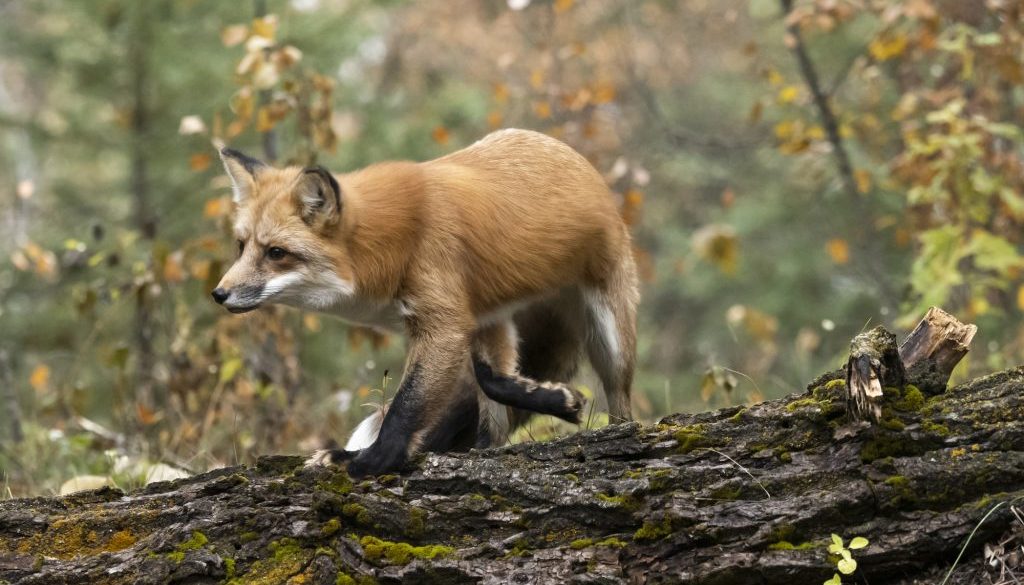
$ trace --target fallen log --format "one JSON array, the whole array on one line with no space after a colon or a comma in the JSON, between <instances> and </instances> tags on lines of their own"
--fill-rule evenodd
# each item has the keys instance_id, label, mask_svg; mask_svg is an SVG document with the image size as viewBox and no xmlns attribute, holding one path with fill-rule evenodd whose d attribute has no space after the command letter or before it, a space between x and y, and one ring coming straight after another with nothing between
<instances>
[{"instance_id":1,"label":"fallen log","mask_svg":"<svg viewBox=\"0 0 1024 585\"><path fill-rule=\"evenodd\" d=\"M868 538L868 546L850 552L859 565L847 583L940 583L965 548L948 583L985 583L997 551L1014 551L1021 545L1013 501L1024 494L1024 367L982 377L930 398L913 385L884 389L881 423L870 427L849 425L842 370L818 378L805 393L751 406L668 416L656 425L620 424L543 443L530 443L463 454L427 455L408 473L354 483L341 469L303 468L301 457L264 457L254 465L226 468L128 493L109 488L58 498L35 498L0 502L0 581L29 584L94 583L631 583L754 584L821 583L835 575L838 556L828 553L831 536Z\"/></svg>"}]
</instances>

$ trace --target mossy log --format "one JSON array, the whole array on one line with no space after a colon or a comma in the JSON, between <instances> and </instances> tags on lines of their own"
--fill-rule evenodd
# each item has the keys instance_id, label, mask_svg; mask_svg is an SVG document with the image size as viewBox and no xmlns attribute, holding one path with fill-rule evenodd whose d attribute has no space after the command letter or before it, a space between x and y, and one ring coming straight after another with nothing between
<instances>
[{"instance_id":1,"label":"mossy log","mask_svg":"<svg viewBox=\"0 0 1024 585\"><path fill-rule=\"evenodd\" d=\"M976 529L949 583L983 583L983 545L1004 540L1016 520L1005 503L981 523L992 507L1024 494L1024 371L1024 367L978 379L928 399L915 387L886 388L883 425L867 428L846 424L844 383L839 372L816 379L806 393L747 407L735 407L694 415L673 415L652 426L621 424L560 439L463 454L427 455L408 472L355 483L338 469L304 468L300 457L267 457L252 466L226 468L126 494L110 488L63 497L0 501L0 581L25 584L288 583L569 583L816 584L833 576L836 558L826 551L831 535L867 537L871 544L854 552L859 572L846 582L893 583L940 583L972 530Z\"/></svg>"}]
</instances>

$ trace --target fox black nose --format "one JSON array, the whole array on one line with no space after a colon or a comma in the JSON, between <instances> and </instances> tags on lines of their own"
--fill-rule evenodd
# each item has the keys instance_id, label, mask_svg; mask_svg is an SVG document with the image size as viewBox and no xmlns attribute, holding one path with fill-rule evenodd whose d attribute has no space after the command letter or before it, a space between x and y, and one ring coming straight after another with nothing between
<instances>
[{"instance_id":1,"label":"fox black nose","mask_svg":"<svg viewBox=\"0 0 1024 585\"><path fill-rule=\"evenodd\" d=\"M231 294L223 288L215 288L211 294L214 300L219 304L223 304Z\"/></svg>"}]
</instances>

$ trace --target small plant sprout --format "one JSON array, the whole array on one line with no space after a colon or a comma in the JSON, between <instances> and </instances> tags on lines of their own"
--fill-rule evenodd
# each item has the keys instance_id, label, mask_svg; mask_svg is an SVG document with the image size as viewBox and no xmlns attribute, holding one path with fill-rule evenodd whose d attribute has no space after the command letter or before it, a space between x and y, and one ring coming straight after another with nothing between
<instances>
[{"instance_id":1,"label":"small plant sprout","mask_svg":"<svg viewBox=\"0 0 1024 585\"><path fill-rule=\"evenodd\" d=\"M839 572L834 574L832 578L824 582L824 585L841 585L842 581L841 575L851 575L857 570L857 561L853 559L851 551L863 548L869 545L869 541L863 537L856 537L851 540L848 547L844 543L843 539L835 533L831 535L832 542L828 548L829 553L840 556L836 562L837 568Z\"/></svg>"}]
</instances>

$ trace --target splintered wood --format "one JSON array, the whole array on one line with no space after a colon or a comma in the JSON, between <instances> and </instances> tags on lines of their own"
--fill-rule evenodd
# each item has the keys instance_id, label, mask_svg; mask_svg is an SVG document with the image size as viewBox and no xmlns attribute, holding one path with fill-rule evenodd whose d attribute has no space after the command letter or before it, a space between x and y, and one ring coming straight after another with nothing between
<instances>
[{"instance_id":1,"label":"splintered wood","mask_svg":"<svg viewBox=\"0 0 1024 585\"><path fill-rule=\"evenodd\" d=\"M968 347L977 331L977 326L959 322L955 317L936 307L932 307L902 344L897 348L895 336L880 326L851 340L851 349L846 369L847 406L851 417L856 420L869 420L876 423L881 419L883 388L887 386L898 387L910 382L927 394L936 394L944 391L954 368L968 351Z\"/></svg>"}]
</instances>

